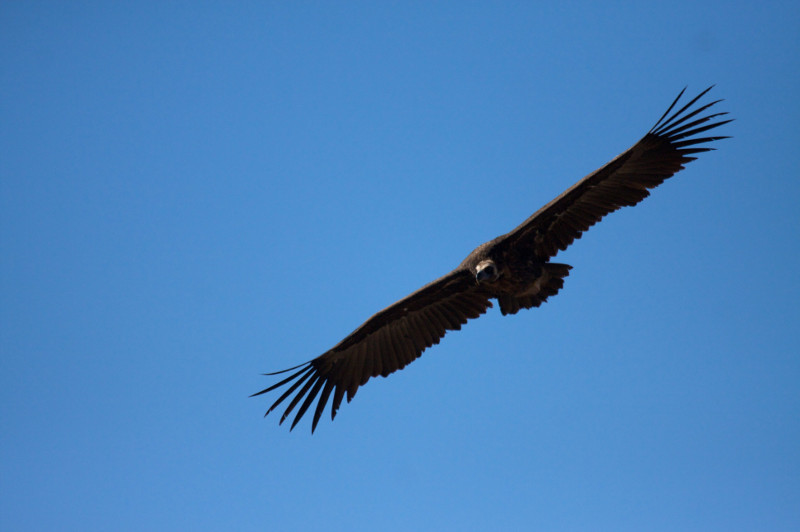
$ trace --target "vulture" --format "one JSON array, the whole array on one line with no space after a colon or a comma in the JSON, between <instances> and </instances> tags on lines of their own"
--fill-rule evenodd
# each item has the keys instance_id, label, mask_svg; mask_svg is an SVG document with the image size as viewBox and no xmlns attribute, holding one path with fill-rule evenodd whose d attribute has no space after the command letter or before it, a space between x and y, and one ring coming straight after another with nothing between
<instances>
[{"instance_id":1,"label":"vulture","mask_svg":"<svg viewBox=\"0 0 800 532\"><path fill-rule=\"evenodd\" d=\"M446 333L485 313L495 298L503 316L539 306L562 288L572 266L550 261L606 215L622 207L635 205L649 195L649 191L679 171L699 153L712 150L708 143L729 137L704 135L709 131L732 121L719 118L728 113L708 111L718 100L701 105L696 103L713 87L709 88L671 114L685 92L685 87L648 133L629 149L599 169L591 173L544 206L511 231L477 247L452 271L375 314L328 351L302 365L266 375L291 374L253 396L287 387L268 409L265 416L290 399L280 419L281 425L296 408L291 431L316 400L311 427L313 433L327 404L331 400L330 416L334 419L345 395L348 403L371 377L386 377L420 357L424 350L439 342Z\"/></svg>"}]
</instances>

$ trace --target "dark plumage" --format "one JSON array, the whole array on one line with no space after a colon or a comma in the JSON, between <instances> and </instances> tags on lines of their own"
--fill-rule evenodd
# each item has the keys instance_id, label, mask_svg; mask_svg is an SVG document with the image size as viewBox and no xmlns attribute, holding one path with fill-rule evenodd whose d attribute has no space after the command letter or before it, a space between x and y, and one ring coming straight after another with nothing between
<instances>
[{"instance_id":1,"label":"dark plumage","mask_svg":"<svg viewBox=\"0 0 800 532\"><path fill-rule=\"evenodd\" d=\"M564 250L605 215L624 206L633 206L649 195L648 190L654 188L695 159L694 154L711 150L706 144L726 137L698 136L732 120L714 120L727 113L701 114L721 100L691 108L710 88L669 116L683 94L683 90L652 129L632 147L598 170L590 174L543 207L510 232L477 247L456 269L374 315L330 350L307 363L271 375L295 371L279 382L255 394L259 395L288 386L267 411L266 416L286 399L291 399L281 418L281 423L297 408L291 428L295 426L318 396L312 423L313 432L332 393L331 416L333 420L345 395L348 403L368 380L379 375L385 377L418 358L425 349L437 343L450 330L458 330L470 319L478 317L492 306L491 299L497 299L503 315L516 313L523 308L537 307L560 290L572 266L549 262L560 250Z\"/></svg>"}]
</instances>

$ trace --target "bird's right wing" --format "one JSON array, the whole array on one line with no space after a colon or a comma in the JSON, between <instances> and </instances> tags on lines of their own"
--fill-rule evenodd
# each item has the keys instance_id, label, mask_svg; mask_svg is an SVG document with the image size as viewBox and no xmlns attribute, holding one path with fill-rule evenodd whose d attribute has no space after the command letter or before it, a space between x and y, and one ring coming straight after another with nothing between
<instances>
[{"instance_id":1,"label":"bird's right wing","mask_svg":"<svg viewBox=\"0 0 800 532\"><path fill-rule=\"evenodd\" d=\"M331 419L335 416L346 392L348 403L370 377L386 376L402 368L420 356L425 349L439 342L448 330L457 330L470 319L478 317L491 307L490 295L476 283L474 276L468 269L457 269L372 316L363 324L326 353L304 364L271 375L297 370L287 378L255 394L259 395L289 385L282 395L274 402L265 415L278 407L285 399L294 394L280 421L281 424L299 403L303 401L292 423L293 429L319 394L312 424L313 432L332 392Z\"/></svg>"}]
</instances>

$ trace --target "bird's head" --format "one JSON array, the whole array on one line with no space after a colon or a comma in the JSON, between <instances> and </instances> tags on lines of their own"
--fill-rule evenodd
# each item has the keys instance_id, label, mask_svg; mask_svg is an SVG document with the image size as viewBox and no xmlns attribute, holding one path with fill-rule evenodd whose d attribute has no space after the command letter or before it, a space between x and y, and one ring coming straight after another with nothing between
<instances>
[{"instance_id":1,"label":"bird's head","mask_svg":"<svg viewBox=\"0 0 800 532\"><path fill-rule=\"evenodd\" d=\"M493 282L497 280L499 276L498 268L492 260L483 260L476 266L476 279L479 283L486 282Z\"/></svg>"}]
</instances>

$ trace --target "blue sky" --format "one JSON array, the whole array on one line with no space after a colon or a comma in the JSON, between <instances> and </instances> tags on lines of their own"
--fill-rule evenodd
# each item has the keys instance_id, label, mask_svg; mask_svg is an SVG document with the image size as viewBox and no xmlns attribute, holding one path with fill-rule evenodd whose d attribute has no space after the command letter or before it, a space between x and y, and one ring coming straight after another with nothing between
<instances>
[{"instance_id":1,"label":"blue sky","mask_svg":"<svg viewBox=\"0 0 800 532\"><path fill-rule=\"evenodd\" d=\"M799 35L800 9L795 2L678 2L663 3L345 2L341 3L215 2L5 2L0 5L0 252L0 527L4 530L797 530L800 526L800 272ZM557 259L575 266L562 292L540 308L503 318L497 309L444 340L403 371L371 382L312 436L306 419L291 433L272 416L261 419L270 398L247 398L273 381L259 373L283 369L320 355L375 312L456 266L475 246L511 229L554 196L637 141L686 84L693 94L709 85L735 119L724 140L638 206L610 215Z\"/></svg>"}]
</instances>

